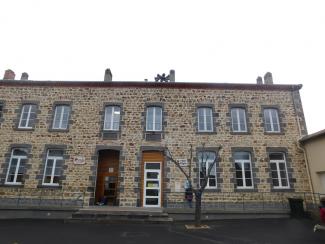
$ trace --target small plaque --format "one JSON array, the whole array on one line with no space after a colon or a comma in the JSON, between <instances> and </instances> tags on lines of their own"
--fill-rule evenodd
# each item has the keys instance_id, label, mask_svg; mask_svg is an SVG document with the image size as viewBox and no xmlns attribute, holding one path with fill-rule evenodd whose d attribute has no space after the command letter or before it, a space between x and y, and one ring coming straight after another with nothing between
<instances>
[{"instance_id":1,"label":"small plaque","mask_svg":"<svg viewBox=\"0 0 325 244\"><path fill-rule=\"evenodd\" d=\"M85 158L82 156L75 156L74 159L74 164L80 165L85 164Z\"/></svg>"},{"instance_id":2,"label":"small plaque","mask_svg":"<svg viewBox=\"0 0 325 244\"><path fill-rule=\"evenodd\" d=\"M183 167L188 166L188 162L187 159L179 159L178 162L181 167Z\"/></svg>"},{"instance_id":3,"label":"small plaque","mask_svg":"<svg viewBox=\"0 0 325 244\"><path fill-rule=\"evenodd\" d=\"M109 168L109 173L114 173L114 168Z\"/></svg>"}]
</instances>

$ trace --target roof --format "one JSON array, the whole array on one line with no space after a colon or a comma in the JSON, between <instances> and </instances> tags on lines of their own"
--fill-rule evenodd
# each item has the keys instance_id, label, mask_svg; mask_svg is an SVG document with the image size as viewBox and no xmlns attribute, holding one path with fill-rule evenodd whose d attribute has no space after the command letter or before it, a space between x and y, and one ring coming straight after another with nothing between
<instances>
[{"instance_id":1,"label":"roof","mask_svg":"<svg viewBox=\"0 0 325 244\"><path fill-rule=\"evenodd\" d=\"M308 135L305 136L300 139L299 138L299 142L304 143L311 140L324 136L325 136L325 129L322 130L312 134Z\"/></svg>"},{"instance_id":2,"label":"roof","mask_svg":"<svg viewBox=\"0 0 325 244\"><path fill-rule=\"evenodd\" d=\"M30 87L94 87L92 88L101 87L115 87L122 88L126 87L139 88L170 88L193 89L228 89L251 90L290 90L288 91L300 90L303 86L300 84L296 85L274 84L269 85L265 84L259 84L237 83L215 83L181 82L169 82L165 83L155 82L149 82L111 81L107 82L101 81L44 81L22 80L0 80L0 86L15 87L19 86Z\"/></svg>"}]
</instances>

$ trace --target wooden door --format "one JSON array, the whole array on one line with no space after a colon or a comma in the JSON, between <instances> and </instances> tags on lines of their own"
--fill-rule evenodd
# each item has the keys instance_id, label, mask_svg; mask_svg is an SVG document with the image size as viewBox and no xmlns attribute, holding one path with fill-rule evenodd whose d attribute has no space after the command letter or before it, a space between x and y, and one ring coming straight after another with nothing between
<instances>
[{"instance_id":1,"label":"wooden door","mask_svg":"<svg viewBox=\"0 0 325 244\"><path fill-rule=\"evenodd\" d=\"M96 190L95 199L96 203L101 202L105 205L116 205L117 201L118 173L119 163L119 152L111 150L99 151L98 169L97 176Z\"/></svg>"}]
</instances>

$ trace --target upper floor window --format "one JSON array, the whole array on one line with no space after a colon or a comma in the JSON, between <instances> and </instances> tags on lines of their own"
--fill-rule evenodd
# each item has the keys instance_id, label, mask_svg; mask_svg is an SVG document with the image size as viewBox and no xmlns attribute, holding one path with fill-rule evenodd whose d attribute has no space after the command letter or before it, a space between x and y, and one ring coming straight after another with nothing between
<instances>
[{"instance_id":1,"label":"upper floor window","mask_svg":"<svg viewBox=\"0 0 325 244\"><path fill-rule=\"evenodd\" d=\"M206 188L216 188L217 186L217 179L216 164L215 159L216 161L216 153L214 152L205 151L203 152L199 152L198 154L198 158L200 169L200 185L202 185L205 176L208 175L208 179L207 183ZM209 169L211 169L210 171L209 173ZM213 163L213 167L212 165Z\"/></svg>"},{"instance_id":2,"label":"upper floor window","mask_svg":"<svg viewBox=\"0 0 325 244\"><path fill-rule=\"evenodd\" d=\"M235 152L234 155L235 166L236 178L237 187L238 189L245 188L253 188L253 181L252 172L251 161L251 157L250 153L246 152Z\"/></svg>"},{"instance_id":3,"label":"upper floor window","mask_svg":"<svg viewBox=\"0 0 325 244\"><path fill-rule=\"evenodd\" d=\"M63 163L63 150L57 149L49 149L47 152L47 156L44 171L43 181L43 185L59 185L59 179L61 174L61 170Z\"/></svg>"},{"instance_id":4,"label":"upper floor window","mask_svg":"<svg viewBox=\"0 0 325 244\"><path fill-rule=\"evenodd\" d=\"M23 149L19 149L17 148L12 150L11 155L11 156L5 182L7 184L15 184L19 185L22 184L23 180L24 170L27 160L27 152Z\"/></svg>"},{"instance_id":5,"label":"upper floor window","mask_svg":"<svg viewBox=\"0 0 325 244\"><path fill-rule=\"evenodd\" d=\"M32 129L33 126L35 121L36 115L36 105L34 104L26 104L22 106L20 118L18 128L27 129Z\"/></svg>"},{"instance_id":6,"label":"upper floor window","mask_svg":"<svg viewBox=\"0 0 325 244\"><path fill-rule=\"evenodd\" d=\"M274 188L289 188L288 174L287 169L285 157L284 153L278 152L274 153L270 153L269 155L271 172L272 179L272 183Z\"/></svg>"},{"instance_id":7,"label":"upper floor window","mask_svg":"<svg viewBox=\"0 0 325 244\"><path fill-rule=\"evenodd\" d=\"M146 118L146 131L162 131L162 108L157 106L149 106L151 107L147 107Z\"/></svg>"},{"instance_id":8,"label":"upper floor window","mask_svg":"<svg viewBox=\"0 0 325 244\"><path fill-rule=\"evenodd\" d=\"M213 123L212 108L206 107L201 107L197 109L198 121L198 131L201 132L212 132L213 130Z\"/></svg>"},{"instance_id":9,"label":"upper floor window","mask_svg":"<svg viewBox=\"0 0 325 244\"><path fill-rule=\"evenodd\" d=\"M268 132L280 132L280 126L279 121L278 110L273 108L267 108L269 109L264 109L264 115L265 131Z\"/></svg>"},{"instance_id":10,"label":"upper floor window","mask_svg":"<svg viewBox=\"0 0 325 244\"><path fill-rule=\"evenodd\" d=\"M55 107L55 111L53 123L53 129L67 129L69 120L70 110L71 109L69 105L58 105Z\"/></svg>"},{"instance_id":11,"label":"upper floor window","mask_svg":"<svg viewBox=\"0 0 325 244\"><path fill-rule=\"evenodd\" d=\"M119 130L120 120L120 110L121 110L119 106L106 106L105 109L104 128L104 130L108 130L117 131Z\"/></svg>"},{"instance_id":12,"label":"upper floor window","mask_svg":"<svg viewBox=\"0 0 325 244\"><path fill-rule=\"evenodd\" d=\"M245 109L241 108L232 108L231 111L232 129L233 132L247 132L246 116Z\"/></svg>"}]
</instances>

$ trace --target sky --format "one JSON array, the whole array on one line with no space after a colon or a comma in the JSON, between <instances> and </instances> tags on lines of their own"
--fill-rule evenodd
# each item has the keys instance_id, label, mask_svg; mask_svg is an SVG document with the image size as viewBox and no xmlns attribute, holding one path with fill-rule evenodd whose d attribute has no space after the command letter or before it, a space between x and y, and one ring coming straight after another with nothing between
<instances>
[{"instance_id":1,"label":"sky","mask_svg":"<svg viewBox=\"0 0 325 244\"><path fill-rule=\"evenodd\" d=\"M325 68L325 0L223 0L94 0L88 1L76 0L0 0L0 79L6 69L12 69L16 74L16 79L20 79L21 72L28 72L30 80L64 80L103 81L105 68L110 68L113 74L113 81L134 81L153 80L157 73L168 73L170 69L176 70L176 82L255 83L257 76L263 76L267 71L272 72L275 84L304 84L301 93L303 106L309 134L325 128L325 113L321 106L325 104Z\"/></svg>"}]
</instances>

